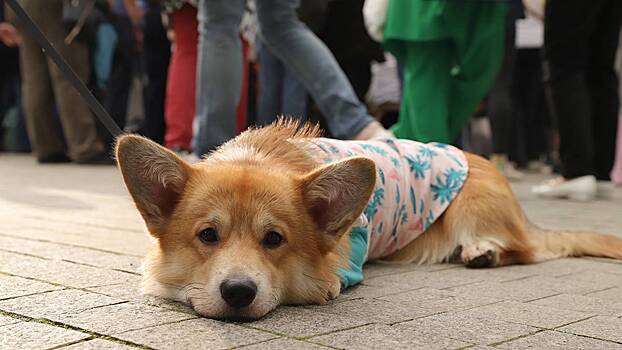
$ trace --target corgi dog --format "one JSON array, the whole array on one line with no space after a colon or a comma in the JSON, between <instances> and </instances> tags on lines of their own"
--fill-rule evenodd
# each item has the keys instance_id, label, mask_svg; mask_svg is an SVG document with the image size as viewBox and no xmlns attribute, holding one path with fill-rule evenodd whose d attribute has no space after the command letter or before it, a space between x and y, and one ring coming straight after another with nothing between
<instances>
[{"instance_id":1,"label":"corgi dog","mask_svg":"<svg viewBox=\"0 0 622 350\"><path fill-rule=\"evenodd\" d=\"M539 229L527 220L507 181L488 160L446 145L391 139L364 141L341 141L320 138L319 127L281 119L270 126L248 130L225 144L197 164L189 164L172 152L145 138L133 135L122 136L117 140L116 158L126 186L154 241L144 263L143 293L188 303L198 314L212 318L252 320L260 318L280 305L322 304L338 296L341 290L363 279L362 266L366 261L381 260L399 263L431 264L444 262L461 263L473 268L535 263L567 256L592 256L622 259L622 239L597 233Z\"/></svg>"}]
</instances>

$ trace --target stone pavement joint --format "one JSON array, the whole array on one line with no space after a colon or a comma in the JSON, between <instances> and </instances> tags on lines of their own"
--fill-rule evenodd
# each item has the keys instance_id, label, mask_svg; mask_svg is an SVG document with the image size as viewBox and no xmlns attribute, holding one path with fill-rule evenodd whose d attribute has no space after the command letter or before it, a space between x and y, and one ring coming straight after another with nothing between
<instances>
[{"instance_id":1,"label":"stone pavement joint","mask_svg":"<svg viewBox=\"0 0 622 350\"><path fill-rule=\"evenodd\" d=\"M0 310L0 315L7 316L21 321L46 325L50 326L54 326L59 328L71 330L83 333L91 338L84 338L89 339L100 338L116 342L138 348L147 349L151 349L146 346L141 344L137 344L124 340L113 337L108 335L102 334L78 327L77 327L43 318L35 318L21 315L16 313L8 312ZM77 342L72 342L67 344L61 344L64 345L71 345ZM19 324L20 323L14 323L11 325ZM0 337L3 335L0 331ZM0 346L2 346L1 342Z\"/></svg>"},{"instance_id":2,"label":"stone pavement joint","mask_svg":"<svg viewBox=\"0 0 622 350\"><path fill-rule=\"evenodd\" d=\"M281 307L260 320L249 323L232 323L198 317L189 306L139 294L141 258L151 240L115 168L66 165L38 166L31 157L3 155L0 165L0 349L52 348L57 349L239 349L408 349L562 349L575 348L598 349L622 349L622 261L597 258L563 259L536 264L477 270L455 265L416 266L412 265L369 264L365 269L366 279L358 286L345 291L339 298L321 306ZM529 187L543 178L529 175L526 181L512 185L530 220L544 227L596 230L622 236L622 189L616 189L611 199L585 203L541 200L531 196Z\"/></svg>"}]
</instances>

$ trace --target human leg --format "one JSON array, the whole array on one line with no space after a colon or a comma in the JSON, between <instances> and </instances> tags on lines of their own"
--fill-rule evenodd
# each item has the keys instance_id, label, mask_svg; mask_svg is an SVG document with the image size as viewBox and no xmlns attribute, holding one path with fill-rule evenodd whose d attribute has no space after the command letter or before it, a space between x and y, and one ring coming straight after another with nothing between
<instances>
[{"instance_id":1,"label":"human leg","mask_svg":"<svg viewBox=\"0 0 622 350\"><path fill-rule=\"evenodd\" d=\"M607 181L615 159L616 138L620 103L618 91L618 78L614 68L614 64L618 43L622 13L622 2L615 0L607 0L601 9L595 30L591 37L591 53L587 73L587 83L592 103L592 125L595 157L594 162L594 168L597 179Z\"/></svg>"},{"instance_id":2,"label":"human leg","mask_svg":"<svg viewBox=\"0 0 622 350\"><path fill-rule=\"evenodd\" d=\"M589 48L588 43L592 33L596 17L595 6L578 0L573 0L571 5L568 1L552 0L546 3L545 41L544 46L545 60L545 78L548 84L550 103L558 126L560 137L560 154L562 165L562 175L568 179L595 174L594 163L594 148L592 118L592 101L588 87L586 74Z\"/></svg>"},{"instance_id":3,"label":"human leg","mask_svg":"<svg viewBox=\"0 0 622 350\"><path fill-rule=\"evenodd\" d=\"M455 66L452 70L452 81L449 120L449 129L450 137L456 138L474 113L477 106L484 98L489 91L497 77L503 59L506 16L506 9L503 3L495 2L450 2L447 7L452 11L448 11L447 20L459 20L460 25L453 26L452 40L455 48Z\"/></svg>"},{"instance_id":4,"label":"human leg","mask_svg":"<svg viewBox=\"0 0 622 350\"><path fill-rule=\"evenodd\" d=\"M258 49L257 58L259 65L258 84L259 82L259 91L256 122L257 125L266 125L273 121L279 114L283 113L281 108L282 104L281 98L282 94L283 82L285 69L283 65L275 56L271 54L268 48L264 44L260 43Z\"/></svg>"},{"instance_id":5,"label":"human leg","mask_svg":"<svg viewBox=\"0 0 622 350\"><path fill-rule=\"evenodd\" d=\"M257 5L258 18L260 25L260 31L265 43L271 50L296 76L310 93L322 112L326 116L329 129L334 136L340 138L353 138L373 121L372 117L368 114L365 107L357 98L345 75L328 49L309 29L298 20L295 10L299 0L258 0Z\"/></svg>"},{"instance_id":6,"label":"human leg","mask_svg":"<svg viewBox=\"0 0 622 350\"><path fill-rule=\"evenodd\" d=\"M165 135L165 146L171 149L191 151L192 131L192 126L195 115L195 107L196 91L195 87L196 79L197 49L198 37L196 16L197 12L195 8L187 4L171 15L171 26L175 35L175 48L173 52L169 72L166 93L167 97L165 111L165 116L167 129Z\"/></svg>"},{"instance_id":7,"label":"human leg","mask_svg":"<svg viewBox=\"0 0 622 350\"><path fill-rule=\"evenodd\" d=\"M240 40L238 35L240 22L244 9L244 0L200 0L199 5L198 17L199 27L199 43L196 84L196 116L193 139L193 151L200 157L236 135L236 107L240 97L242 66L242 56Z\"/></svg>"},{"instance_id":8,"label":"human leg","mask_svg":"<svg viewBox=\"0 0 622 350\"><path fill-rule=\"evenodd\" d=\"M399 118L397 123L391 128L397 138L403 138L415 140L422 142L439 142L450 143L452 139L449 134L449 96L451 83L450 71L452 64L453 50L448 40L441 40L417 43L404 43L404 54L399 57L404 67L404 85Z\"/></svg>"},{"instance_id":9,"label":"human leg","mask_svg":"<svg viewBox=\"0 0 622 350\"><path fill-rule=\"evenodd\" d=\"M104 146L97 134L96 121L85 100L81 98L75 89L52 60L48 58L47 65L49 70L56 103L70 158L77 162L87 162L100 155L104 152ZM84 42L77 40L68 45L63 45L64 35L64 27L59 17L49 16L54 20L50 28L49 37L67 62L73 69L82 81L88 81L90 74L89 48Z\"/></svg>"}]
</instances>

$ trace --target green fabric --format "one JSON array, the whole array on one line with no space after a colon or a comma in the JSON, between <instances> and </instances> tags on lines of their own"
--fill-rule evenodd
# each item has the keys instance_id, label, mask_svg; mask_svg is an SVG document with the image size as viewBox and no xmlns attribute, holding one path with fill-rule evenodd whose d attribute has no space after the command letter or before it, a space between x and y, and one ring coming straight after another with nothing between
<instances>
[{"instance_id":1,"label":"green fabric","mask_svg":"<svg viewBox=\"0 0 622 350\"><path fill-rule=\"evenodd\" d=\"M363 227L355 227L350 231L351 249L349 260L349 267L339 269L342 288L347 288L361 282L364 278L363 271L363 266L365 262L365 257L367 253L368 243L368 236L367 229Z\"/></svg>"},{"instance_id":2,"label":"green fabric","mask_svg":"<svg viewBox=\"0 0 622 350\"><path fill-rule=\"evenodd\" d=\"M506 7L504 3L495 1L436 0L390 0L384 32L384 45L387 51L391 52L404 67L405 74L403 96L399 120L392 129L398 138L405 138L423 142L453 143L477 105L485 96L494 82L501 64L503 52Z\"/></svg>"}]
</instances>

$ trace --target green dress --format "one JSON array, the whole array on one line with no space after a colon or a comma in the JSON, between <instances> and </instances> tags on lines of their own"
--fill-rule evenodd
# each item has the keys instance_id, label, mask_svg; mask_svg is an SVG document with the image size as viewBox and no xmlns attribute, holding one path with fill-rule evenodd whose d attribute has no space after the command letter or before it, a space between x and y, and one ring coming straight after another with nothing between
<instances>
[{"instance_id":1,"label":"green dress","mask_svg":"<svg viewBox=\"0 0 622 350\"><path fill-rule=\"evenodd\" d=\"M390 0L384 31L384 45L387 51L391 52L404 67L404 88L399 119L392 129L397 137L411 139L423 142L454 142L478 104L486 95L494 82L501 64L503 54L506 5L503 1L477 0Z\"/></svg>"}]
</instances>

